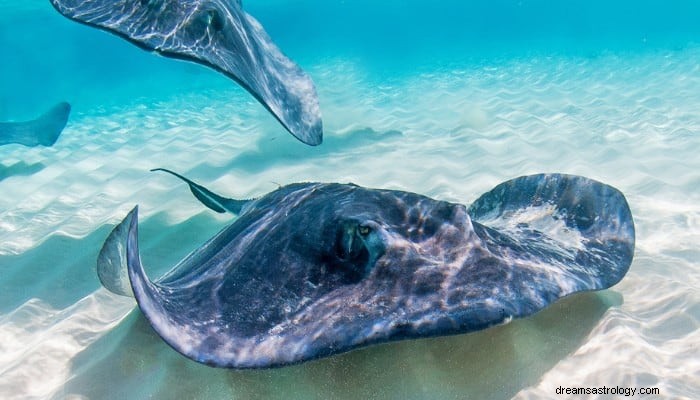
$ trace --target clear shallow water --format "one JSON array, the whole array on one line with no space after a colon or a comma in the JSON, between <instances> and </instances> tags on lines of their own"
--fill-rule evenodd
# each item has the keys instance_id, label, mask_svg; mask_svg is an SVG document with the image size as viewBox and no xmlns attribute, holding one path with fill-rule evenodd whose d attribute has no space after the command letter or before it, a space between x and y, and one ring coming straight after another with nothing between
<instances>
[{"instance_id":1,"label":"clear shallow water","mask_svg":"<svg viewBox=\"0 0 700 400\"><path fill-rule=\"evenodd\" d=\"M697 10L682 1L660 11L676 18L673 30L667 18L652 19L654 2L643 3L638 18L625 18L616 31L614 18L623 8L595 17L602 7L594 2L575 17L608 29L565 33L563 25L546 26L538 33L522 22L477 46L468 40L485 31L473 28L442 47L448 31L439 29L415 49L405 43L419 36L395 21L387 26L405 34L379 40L400 45L383 47L365 39L396 5L328 2L313 14L310 0L292 8L271 1L251 4L247 10L261 20L277 43L313 76L319 92L326 131L325 144L313 149L295 141L248 95L226 79L197 66L156 57L108 35L63 20L45 2L29 2L21 9L0 1L0 41L5 48L20 49L0 65L0 119L29 119L57 100L70 100L74 107L68 127L53 148L0 147L0 398L326 398L563 398L555 393L556 386L659 387L663 398L700 398L700 184L700 66L700 37L686 18ZM142 256L151 275L162 272L230 221L206 210L173 178L147 172L153 166L175 169L227 196L253 197L286 183L309 180L346 182L411 191L467 204L502 180L529 173L562 172L584 175L616 186L626 195L635 217L637 237L636 257L626 278L609 291L573 296L531 318L474 334L377 346L316 362L270 371L231 371L211 369L182 358L154 334L130 301L103 291L94 273L94 261L107 232L136 204L140 204ZM349 23L324 22L361 13L355 7L371 10L358 38L348 38ZM539 16L545 2L529 2L529 12L513 13L515 20L564 18L565 9ZM306 16L314 23L283 33L280 21ZM396 14L396 21L415 22L419 17L409 10ZM507 12L515 6L504 2L481 9ZM520 31L540 40L510 41ZM325 30L325 41L312 34L314 29ZM459 26L454 16L446 21L447 28ZM438 9L427 9L423 16L441 15Z\"/></svg>"}]
</instances>

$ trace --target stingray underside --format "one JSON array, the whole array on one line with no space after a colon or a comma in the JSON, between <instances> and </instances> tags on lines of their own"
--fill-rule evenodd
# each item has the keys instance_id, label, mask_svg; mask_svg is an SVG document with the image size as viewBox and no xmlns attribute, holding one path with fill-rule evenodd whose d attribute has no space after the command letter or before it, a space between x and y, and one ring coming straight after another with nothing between
<instances>
[{"instance_id":1,"label":"stingray underside","mask_svg":"<svg viewBox=\"0 0 700 400\"><path fill-rule=\"evenodd\" d=\"M309 76L277 48L258 21L243 11L239 0L188 0L184 1L166 0L50 0L55 9L65 16L75 21L110 32L126 39L144 49L157 52L165 56L196 62L217 70L237 82L254 96L296 138L309 145L319 145L322 141L322 123L315 86Z\"/></svg>"},{"instance_id":2,"label":"stingray underside","mask_svg":"<svg viewBox=\"0 0 700 400\"><path fill-rule=\"evenodd\" d=\"M149 281L139 260L136 210L114 229L103 248L98 267L103 284L116 293L130 295L124 279L128 278L139 306L159 335L176 350L197 361L220 367L256 368L286 365L343 352L362 346L395 340L471 332L535 313L557 299L581 291L605 289L617 283L628 270L634 252L634 224L624 195L610 186L582 177L557 174L540 174L509 180L480 197L470 208L407 192L363 188L355 185L312 183L287 185L252 202L233 223L203 245L158 280Z\"/></svg>"}]
</instances>

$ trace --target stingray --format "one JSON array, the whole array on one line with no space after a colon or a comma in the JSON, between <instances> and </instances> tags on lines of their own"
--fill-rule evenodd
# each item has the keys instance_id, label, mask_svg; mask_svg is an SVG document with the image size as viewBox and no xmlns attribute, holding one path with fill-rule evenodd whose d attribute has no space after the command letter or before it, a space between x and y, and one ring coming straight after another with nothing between
<instances>
[{"instance_id":1,"label":"stingray","mask_svg":"<svg viewBox=\"0 0 700 400\"><path fill-rule=\"evenodd\" d=\"M202 64L222 73L238 83L255 97L296 138L309 145L319 145L322 140L322 124L316 91L312 80L277 48L258 21L243 11L240 0L50 0L57 11L72 20L110 32L127 40L148 51L154 51L164 56L191 61Z\"/></svg>"},{"instance_id":2,"label":"stingray","mask_svg":"<svg viewBox=\"0 0 700 400\"><path fill-rule=\"evenodd\" d=\"M44 146L52 146L57 140L66 125L70 113L71 107L67 102L62 102L57 104L44 114L34 120L21 122L0 122L0 145L11 144L20 144L25 146L34 147L39 145Z\"/></svg>"},{"instance_id":3,"label":"stingray","mask_svg":"<svg viewBox=\"0 0 700 400\"><path fill-rule=\"evenodd\" d=\"M151 281L144 272L138 249L137 206L111 231L98 257L97 271L103 286L115 293L133 297L156 332L174 349L192 359L212 366L234 368L261 368L287 365L341 353L360 347L397 340L464 333L479 330L533 314L558 299L576 292L604 289L616 284L626 274L633 257L635 237L632 215L623 194L613 187L581 176L548 173L506 180L467 206L403 191L366 188L352 184L326 183L291 183L256 199L238 200L222 197L180 175L164 169L185 180L199 200L216 211L238 214L233 222L159 278Z\"/></svg>"}]
</instances>

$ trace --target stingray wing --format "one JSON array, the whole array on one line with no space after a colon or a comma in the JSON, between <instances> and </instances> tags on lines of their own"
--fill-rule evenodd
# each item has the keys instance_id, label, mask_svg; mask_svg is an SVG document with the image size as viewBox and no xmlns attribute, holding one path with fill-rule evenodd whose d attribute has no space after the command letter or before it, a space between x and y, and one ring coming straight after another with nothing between
<instances>
[{"instance_id":1,"label":"stingray wing","mask_svg":"<svg viewBox=\"0 0 700 400\"><path fill-rule=\"evenodd\" d=\"M246 89L277 118L290 133L306 144L317 145L322 142L322 125L317 96L313 82L298 66L281 53L257 21L243 11L239 1L213 0L50 0L54 7L63 15L78 22L102 29L120 36L147 50L155 51L165 56L193 61L205 65L223 73L236 81Z\"/></svg>"},{"instance_id":2,"label":"stingray wing","mask_svg":"<svg viewBox=\"0 0 700 400\"><path fill-rule=\"evenodd\" d=\"M197 296L185 286L173 291L168 287L152 281L147 277L140 259L138 241L138 207L135 207L112 231L102 247L97 263L97 272L103 286L115 294L126 296L133 296L142 312L159 335L178 352L200 362L222 366L218 361L218 354L211 347L221 348L221 343L216 340L223 336L217 331L219 324L215 306L211 304L212 299L205 296ZM193 265L206 266L206 260L210 258L209 248L219 249L221 245L219 235L191 254L188 258ZM232 355L227 356L233 359L239 358L236 353L251 347L244 339L238 340L229 336ZM206 267L203 274L187 269L191 273L206 281Z\"/></svg>"},{"instance_id":3,"label":"stingray wing","mask_svg":"<svg viewBox=\"0 0 700 400\"><path fill-rule=\"evenodd\" d=\"M299 201L308 193L306 184L297 184L278 191L282 197L291 199L290 204L281 205L269 196L257 201L259 206L238 217L236 222L224 229L190 254L166 274L153 281L146 275L139 256L137 207L133 209L112 231L105 242L98 258L97 273L104 287L116 294L134 297L143 313L158 334L177 351L193 360L220 367L248 368L273 366L297 361L305 353L296 353L284 347L268 346L260 347L261 339L273 337L268 331L270 324L264 320L282 309L289 292L270 288L268 279L284 278L284 272L266 268L268 263L285 264L277 258L281 254L262 251L267 247L257 236L269 236L269 227L275 227L294 206L295 195ZM247 259L231 271L231 259L239 260L246 254L252 254L253 259ZM276 233L273 243L279 243L288 231ZM276 298L267 296L271 289ZM263 262L266 257L270 257L267 263Z\"/></svg>"},{"instance_id":4,"label":"stingray wing","mask_svg":"<svg viewBox=\"0 0 700 400\"><path fill-rule=\"evenodd\" d=\"M57 140L67 123L71 108L67 102L62 102L57 104L44 114L34 120L22 122L12 122L0 123L0 145L15 143L32 147L40 145L45 146L52 146Z\"/></svg>"},{"instance_id":5,"label":"stingray wing","mask_svg":"<svg viewBox=\"0 0 700 400\"><path fill-rule=\"evenodd\" d=\"M506 181L480 197L468 208L475 230L488 252L482 259L482 273L474 271L477 276L483 277L484 283L476 288L476 293L483 287L484 306L491 309L494 316L500 311L507 317L517 317L532 314L558 298L580 291L605 289L619 282L628 270L634 254L635 234L631 211L622 193L613 187L584 177L561 174L537 174ZM497 265L500 273L491 275L499 281L489 282L488 264ZM467 274L471 268L462 271Z\"/></svg>"}]
</instances>

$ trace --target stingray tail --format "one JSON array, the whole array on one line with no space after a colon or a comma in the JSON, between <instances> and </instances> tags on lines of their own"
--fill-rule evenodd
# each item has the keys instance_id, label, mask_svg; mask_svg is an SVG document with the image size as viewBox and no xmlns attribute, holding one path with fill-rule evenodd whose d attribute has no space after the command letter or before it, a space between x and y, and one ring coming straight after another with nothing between
<instances>
[{"instance_id":1,"label":"stingray tail","mask_svg":"<svg viewBox=\"0 0 700 400\"><path fill-rule=\"evenodd\" d=\"M134 207L124 219L124 220L115 227L109 235L102 247L97 260L97 274L102 285L110 291L116 294L129 297L134 297L129 277L129 265L134 265L135 261L140 265L138 246L138 234L137 225L138 207Z\"/></svg>"},{"instance_id":2,"label":"stingray tail","mask_svg":"<svg viewBox=\"0 0 700 400\"><path fill-rule=\"evenodd\" d=\"M168 169L160 168L151 169L152 172L157 171L162 171L170 174L182 180L189 185L190 190L195 197L207 207L219 213L229 212L235 214L239 214L241 210L250 200L242 200L227 198L217 194L181 175Z\"/></svg>"}]
</instances>

